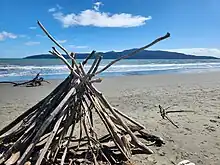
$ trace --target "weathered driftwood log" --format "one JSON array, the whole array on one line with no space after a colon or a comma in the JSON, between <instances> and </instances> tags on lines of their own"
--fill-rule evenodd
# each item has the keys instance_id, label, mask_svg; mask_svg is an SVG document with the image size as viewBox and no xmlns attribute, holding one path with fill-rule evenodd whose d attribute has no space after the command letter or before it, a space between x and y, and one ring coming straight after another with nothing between
<instances>
[{"instance_id":1,"label":"weathered driftwood log","mask_svg":"<svg viewBox=\"0 0 220 165\"><path fill-rule=\"evenodd\" d=\"M122 162L129 162L132 155L139 151L146 154L152 154L153 150L139 138L144 139L154 145L160 146L164 143L162 138L149 134L143 125L137 122L119 110L112 107L102 93L96 89L93 83L97 82L101 82L101 79L94 79L94 76L102 72L107 69L116 62L124 58L131 56L140 51L151 46L165 38L169 37L169 33L163 37L161 37L149 44L139 49L128 55L120 57L119 59L114 60L101 70L97 71L102 58L93 51L80 65L76 62L74 53L68 53L47 31L39 21L39 25L49 38L73 60L71 65L54 46L51 53L61 59L67 66L70 70L70 75L53 91L44 99L28 110L21 115L10 124L0 131L0 164L15 164L19 165L28 164L34 164L38 165L43 164L79 164L84 163L97 165L104 162L108 164L122 164ZM97 124L103 123L106 130L106 135L99 135L97 131ZM90 69L86 72L83 67L92 56L96 57ZM98 123L94 118L94 113L100 119Z\"/></svg>"},{"instance_id":2,"label":"weathered driftwood log","mask_svg":"<svg viewBox=\"0 0 220 165\"><path fill-rule=\"evenodd\" d=\"M30 87L41 86L42 84L42 82L50 83L48 81L44 80L44 79L43 77L39 77L40 75L40 73L39 73L31 80L23 82L19 82L5 81L0 82L2 84L7 84L5 83L13 84L13 86L19 86L26 85L26 87Z\"/></svg>"}]
</instances>

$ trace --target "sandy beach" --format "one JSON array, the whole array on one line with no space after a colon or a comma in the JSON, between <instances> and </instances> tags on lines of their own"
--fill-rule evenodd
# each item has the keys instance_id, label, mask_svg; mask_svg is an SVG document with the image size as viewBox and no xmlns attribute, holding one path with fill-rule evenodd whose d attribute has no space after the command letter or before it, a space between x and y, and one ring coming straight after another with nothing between
<instances>
[{"instance_id":1,"label":"sandy beach","mask_svg":"<svg viewBox=\"0 0 220 165\"><path fill-rule=\"evenodd\" d=\"M153 146L151 147L155 153L151 155L134 155L132 158L137 165L169 165L176 164L182 160L187 159L193 162L197 165L220 165L220 159L220 77L220 72L211 72L213 73L189 74L157 75L145 76L129 76L109 78L105 78L101 84L96 84L97 88L102 91L111 104L141 123L146 126L147 130L151 133L160 136L165 140L166 144L159 148ZM31 107L51 92L62 80L52 80L50 84L44 84L43 86L31 88L21 87L12 87L12 85L0 85L0 128L2 128L13 120L17 116ZM169 110L193 110L195 113L175 113L169 114L170 118L180 127L178 128L174 127L169 121L161 119L159 111L158 104L165 108L171 106Z\"/></svg>"}]
</instances>

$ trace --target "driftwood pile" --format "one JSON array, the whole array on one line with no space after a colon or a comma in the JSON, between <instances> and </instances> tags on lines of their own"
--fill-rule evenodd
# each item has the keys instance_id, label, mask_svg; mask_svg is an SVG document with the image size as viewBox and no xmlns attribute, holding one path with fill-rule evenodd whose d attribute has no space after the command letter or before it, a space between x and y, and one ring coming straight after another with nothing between
<instances>
[{"instance_id":1,"label":"driftwood pile","mask_svg":"<svg viewBox=\"0 0 220 165\"><path fill-rule=\"evenodd\" d=\"M72 59L72 65L67 61L57 49L53 47L52 54L60 58L67 66L71 72L69 76L55 89L49 95L34 106L25 112L12 122L0 131L0 164L12 165L13 164L22 165L39 164L59 164L63 165L80 164L121 164L125 162L129 163L132 155L138 153L152 154L154 152L148 147L152 145L160 146L165 142L159 137L149 134L144 126L129 117L117 109L111 106L102 93L97 90L93 84L102 80L93 77L103 72L116 62L122 59L133 55L144 49L149 47L160 41L169 37L169 33L162 37L128 55L123 56L113 61L103 68L98 70L102 57L98 55L93 51L83 62L78 64L74 57L74 53L68 53L46 30L40 22L38 22L39 25L49 38ZM102 135L97 132L97 123L98 119L105 126L107 134ZM95 60L88 72L83 69L89 59L95 56Z\"/></svg>"},{"instance_id":2,"label":"driftwood pile","mask_svg":"<svg viewBox=\"0 0 220 165\"><path fill-rule=\"evenodd\" d=\"M40 78L40 73L39 73L31 80L23 82L19 82L5 81L0 82L2 84L7 84L5 83L13 84L13 86L23 86L25 85L27 87L32 87L41 86L42 84L42 82L50 83L47 81L43 79L45 78L41 77Z\"/></svg>"}]
</instances>

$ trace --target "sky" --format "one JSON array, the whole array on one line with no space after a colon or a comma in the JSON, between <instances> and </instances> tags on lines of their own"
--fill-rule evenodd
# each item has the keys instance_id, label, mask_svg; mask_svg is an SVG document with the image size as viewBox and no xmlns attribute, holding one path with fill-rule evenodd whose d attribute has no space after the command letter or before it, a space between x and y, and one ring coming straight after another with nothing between
<instances>
[{"instance_id":1,"label":"sky","mask_svg":"<svg viewBox=\"0 0 220 165\"><path fill-rule=\"evenodd\" d=\"M169 31L172 36L168 39L159 43L151 48L151 50L162 50L199 55L207 55L220 57L220 13L219 8L220 4L220 0L97 0L4 0L0 0L0 58L19 58L31 55L47 53L54 45L45 35L36 23L38 19L44 26L54 37L62 45L69 51L74 52L91 52L92 50L101 51L121 51L127 49L142 47L156 38L164 35Z\"/></svg>"}]
</instances>

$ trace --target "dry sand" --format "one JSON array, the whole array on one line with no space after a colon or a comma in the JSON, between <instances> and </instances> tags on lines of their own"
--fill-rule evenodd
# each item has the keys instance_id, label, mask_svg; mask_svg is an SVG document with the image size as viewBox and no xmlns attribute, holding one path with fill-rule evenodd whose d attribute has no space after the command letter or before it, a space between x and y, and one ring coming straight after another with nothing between
<instances>
[{"instance_id":1,"label":"dry sand","mask_svg":"<svg viewBox=\"0 0 220 165\"><path fill-rule=\"evenodd\" d=\"M220 82L220 72L212 72L214 73L166 75L140 76L134 76L111 78L105 78L101 84L96 85L105 95L111 104L135 119L145 125L148 131L153 134L160 136L165 140L166 144L159 148L155 147L151 147L156 153L152 155L135 155L132 159L138 165L149 165L153 164L160 165L169 165L176 164L182 160L187 159L198 165L220 165ZM24 111L32 106L52 91L60 81L50 81L53 83L38 87L33 88L17 87L13 87L10 85L0 85L0 128L3 127ZM158 106L159 104L165 107L171 106L170 110L192 110L196 113L177 113L169 114L170 118L180 127L178 129L166 120L161 119Z\"/></svg>"}]
</instances>

